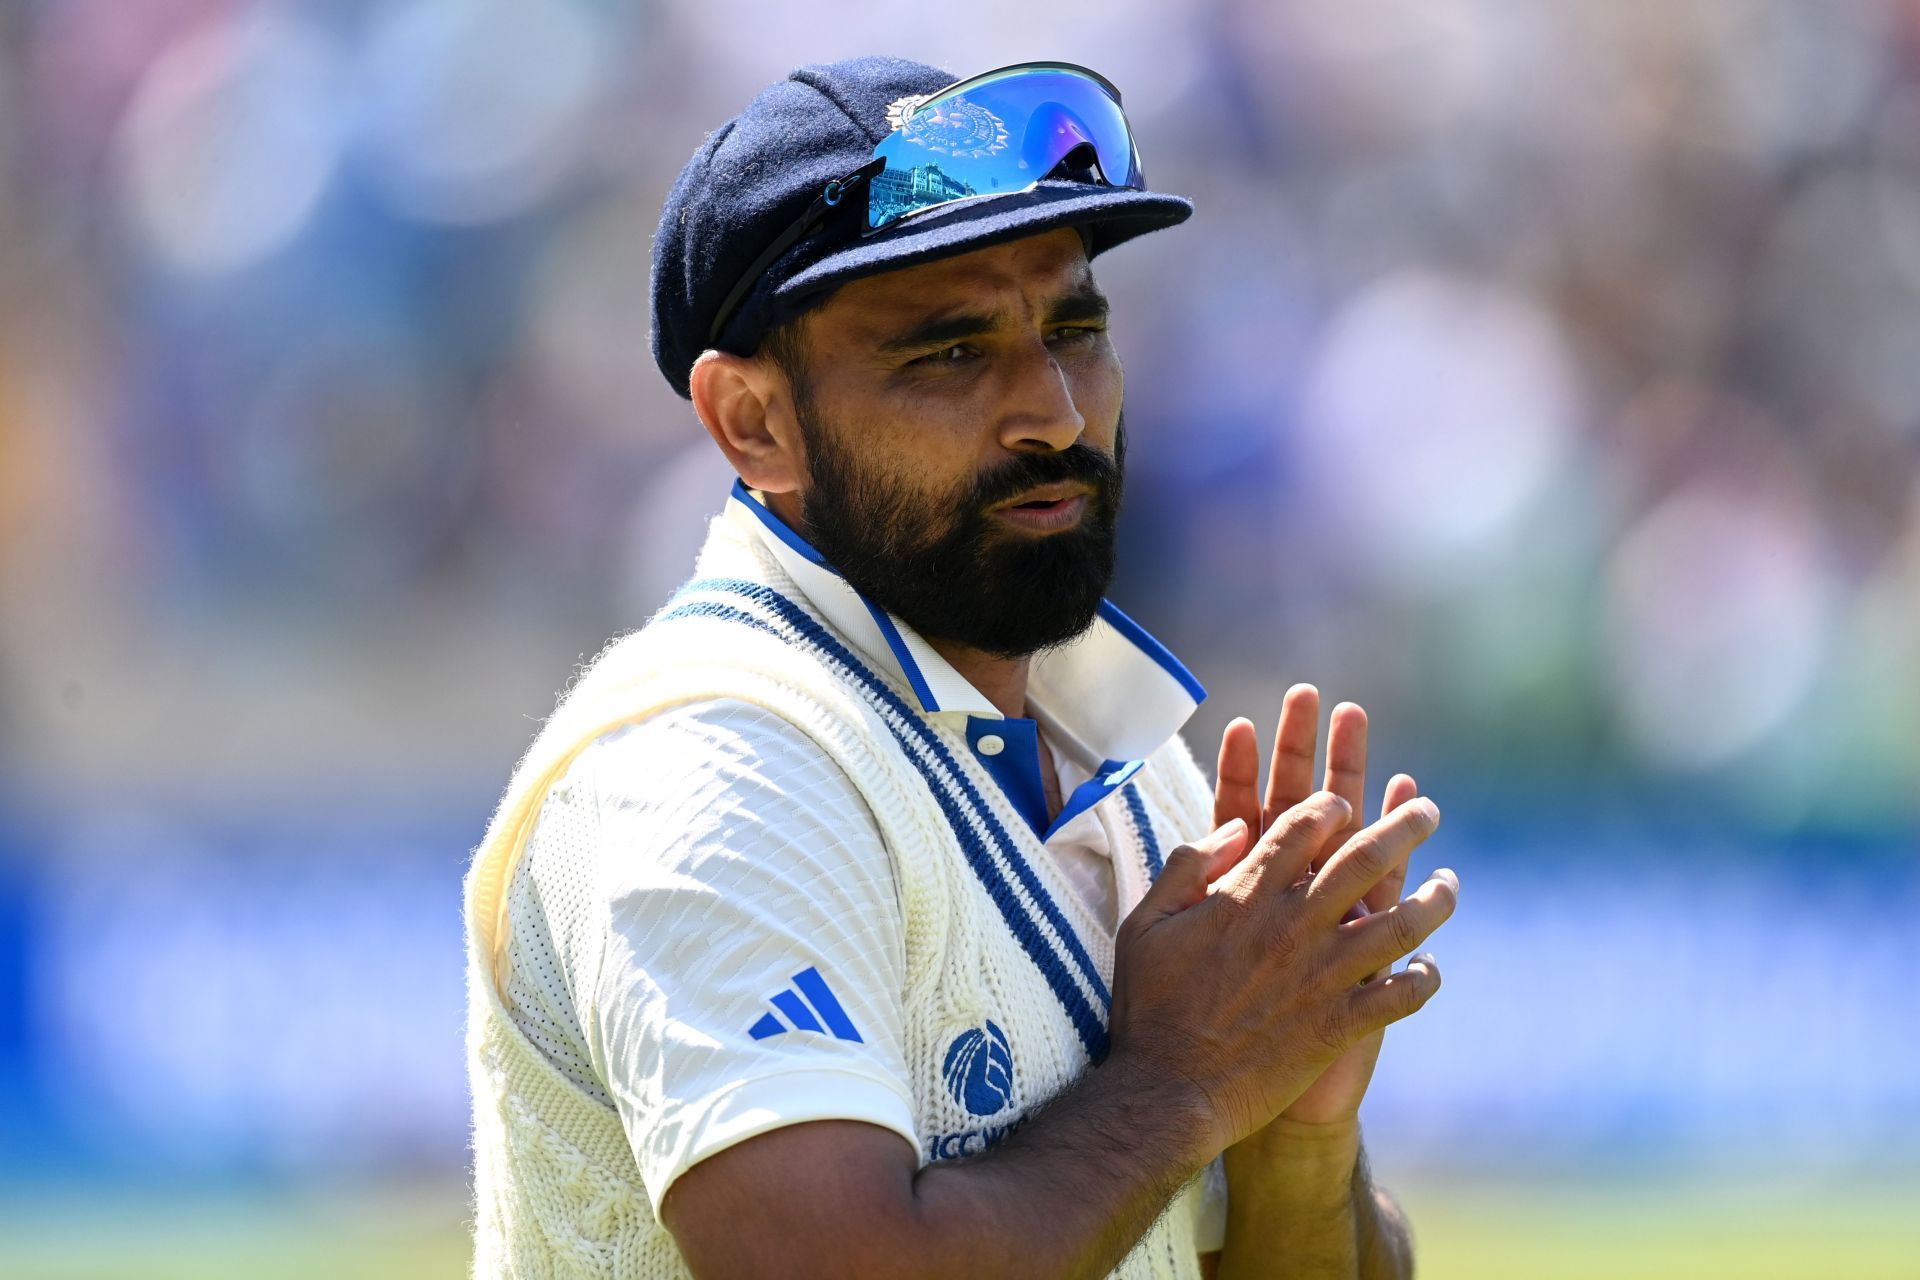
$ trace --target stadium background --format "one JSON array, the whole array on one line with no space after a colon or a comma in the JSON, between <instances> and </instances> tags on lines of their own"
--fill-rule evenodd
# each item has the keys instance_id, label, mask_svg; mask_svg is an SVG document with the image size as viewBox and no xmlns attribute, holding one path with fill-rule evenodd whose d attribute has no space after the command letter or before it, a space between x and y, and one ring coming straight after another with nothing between
<instances>
[{"instance_id":1,"label":"stadium background","mask_svg":"<svg viewBox=\"0 0 1920 1280\"><path fill-rule=\"evenodd\" d=\"M1155 185L1196 198L1194 221L1105 258L1135 440L1119 601L1181 652L1214 693L1189 734L1204 755L1232 713L1269 724L1292 680L1369 707L1381 766L1411 770L1448 813L1422 864L1460 868L1464 906L1437 942L1448 988L1425 1015L1392 1033L1365 1112L1378 1169L1413 1211L1428 1276L1920 1275L1920 1005L1912 962L1920 858L1920 5L1863 1L1507 4L1483 0L813 6L741 0L394 0L326 5L225 0L17 0L0 10L0 1271L10 1275L460 1275L465 1150L458 876L505 774L575 662L661 601L726 487L722 463L647 358L646 256L662 194L704 132L797 62L892 50L966 72L1040 55L1087 62L1121 84Z\"/></svg>"}]
</instances>

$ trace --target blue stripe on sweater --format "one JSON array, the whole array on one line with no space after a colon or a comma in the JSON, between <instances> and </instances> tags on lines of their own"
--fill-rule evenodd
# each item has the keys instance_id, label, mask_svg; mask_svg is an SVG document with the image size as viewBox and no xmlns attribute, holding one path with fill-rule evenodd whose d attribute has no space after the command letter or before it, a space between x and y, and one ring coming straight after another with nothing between
<instances>
[{"instance_id":1,"label":"blue stripe on sweater","mask_svg":"<svg viewBox=\"0 0 1920 1280\"><path fill-rule=\"evenodd\" d=\"M1156 880L1163 869L1163 859L1154 834L1150 815L1136 785L1130 782L1124 789L1126 803L1144 850L1150 882Z\"/></svg>"},{"instance_id":2,"label":"blue stripe on sweater","mask_svg":"<svg viewBox=\"0 0 1920 1280\"><path fill-rule=\"evenodd\" d=\"M1006 832L950 755L899 696L799 608L774 590L745 580L721 579L690 582L679 594L718 590L757 601L779 613L799 638L858 681L894 716L882 716L934 795L971 866L1015 936L1048 983L1078 1033L1091 1060L1098 1062L1106 1055L1108 1040L1103 1014L1111 997L1079 940L1009 840ZM1078 961L1104 1009L1095 1011L1052 945L1025 910L957 802L926 761L927 754L939 760L955 778L1042 910ZM767 621L745 610L714 601L670 606L654 620L666 621L681 617L701 616L743 623L789 640Z\"/></svg>"},{"instance_id":3,"label":"blue stripe on sweater","mask_svg":"<svg viewBox=\"0 0 1920 1280\"><path fill-rule=\"evenodd\" d=\"M896 713L925 749L950 772L1049 924L1053 926L1104 1007L1110 1007L1110 995L1094 961L1010 835L939 738L929 731L921 717L880 678L798 605L768 586L746 580L723 578L691 582L683 591L719 590L738 595L774 609L804 639L833 657Z\"/></svg>"}]
</instances>

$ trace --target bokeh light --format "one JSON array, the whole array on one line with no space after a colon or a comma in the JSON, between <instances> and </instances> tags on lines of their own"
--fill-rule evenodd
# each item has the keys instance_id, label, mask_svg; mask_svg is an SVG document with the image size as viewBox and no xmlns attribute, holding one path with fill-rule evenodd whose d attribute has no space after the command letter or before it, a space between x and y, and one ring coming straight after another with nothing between
<instances>
[{"instance_id":1,"label":"bokeh light","mask_svg":"<svg viewBox=\"0 0 1920 1280\"><path fill-rule=\"evenodd\" d=\"M583 7L561 0L404 0L377 8L357 69L367 151L381 184L401 212L426 221L460 224L494 221L535 206L561 182L580 145L605 68L601 32Z\"/></svg>"},{"instance_id":2,"label":"bokeh light","mask_svg":"<svg viewBox=\"0 0 1920 1280\"><path fill-rule=\"evenodd\" d=\"M1334 512L1364 565L1410 584L1473 569L1551 483L1574 437L1577 396L1570 365L1550 318L1523 301L1482 285L1418 272L1386 279L1356 297L1333 319L1310 376L1297 438L1308 487L1344 496Z\"/></svg>"},{"instance_id":3,"label":"bokeh light","mask_svg":"<svg viewBox=\"0 0 1920 1280\"><path fill-rule=\"evenodd\" d=\"M263 12L241 21L215 20L187 34L158 57L144 76L125 120L119 146L128 214L157 262L188 273L232 270L256 262L292 240L312 214L336 169L342 140L335 104L341 92L338 69L326 34L294 16Z\"/></svg>"},{"instance_id":4,"label":"bokeh light","mask_svg":"<svg viewBox=\"0 0 1920 1280\"><path fill-rule=\"evenodd\" d=\"M1632 740L1653 760L1697 768L1733 760L1778 728L1807 694L1824 658L1836 588L1800 506L1758 485L1738 486L1722 482L1685 488L1649 512L1625 535L1609 566L1609 634L1616 704Z\"/></svg>"}]
</instances>

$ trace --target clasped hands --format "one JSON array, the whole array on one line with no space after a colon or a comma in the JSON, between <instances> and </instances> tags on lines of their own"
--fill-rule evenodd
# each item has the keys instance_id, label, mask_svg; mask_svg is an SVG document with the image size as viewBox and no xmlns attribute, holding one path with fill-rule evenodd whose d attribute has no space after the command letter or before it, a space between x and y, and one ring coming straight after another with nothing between
<instances>
[{"instance_id":1,"label":"clasped hands","mask_svg":"<svg viewBox=\"0 0 1920 1280\"><path fill-rule=\"evenodd\" d=\"M1276 1119L1307 1126L1350 1126L1373 1073L1385 1025L1418 1011L1440 986L1438 963L1424 952L1395 972L1392 963L1413 951L1453 913L1459 886L1451 870L1440 869L1403 900L1409 854L1438 826L1438 810L1405 773L1389 779L1376 820L1366 818L1367 718L1359 706L1343 702L1332 711L1323 785L1313 789L1320 697L1311 685L1295 685L1286 695L1262 795L1256 730L1245 718L1228 725L1220 749L1213 832L1170 853L1161 876L1119 931L1115 962L1113 1053L1188 1086L1218 1151L1255 1134Z\"/></svg>"}]
</instances>

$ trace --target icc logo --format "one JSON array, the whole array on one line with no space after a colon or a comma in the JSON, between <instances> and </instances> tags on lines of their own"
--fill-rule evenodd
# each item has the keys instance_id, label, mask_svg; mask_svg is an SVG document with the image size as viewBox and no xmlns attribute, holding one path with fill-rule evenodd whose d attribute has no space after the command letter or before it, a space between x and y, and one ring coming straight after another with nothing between
<instances>
[{"instance_id":1,"label":"icc logo","mask_svg":"<svg viewBox=\"0 0 1920 1280\"><path fill-rule=\"evenodd\" d=\"M989 1019L984 1029L972 1028L961 1033L950 1045L944 1060L943 1075L950 1094L974 1116L991 1116L1003 1109L1011 1099L1013 1070L1010 1046L1005 1033Z\"/></svg>"}]
</instances>

